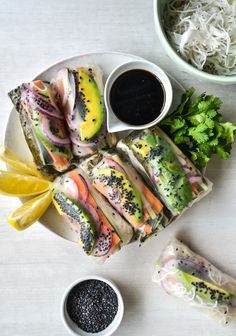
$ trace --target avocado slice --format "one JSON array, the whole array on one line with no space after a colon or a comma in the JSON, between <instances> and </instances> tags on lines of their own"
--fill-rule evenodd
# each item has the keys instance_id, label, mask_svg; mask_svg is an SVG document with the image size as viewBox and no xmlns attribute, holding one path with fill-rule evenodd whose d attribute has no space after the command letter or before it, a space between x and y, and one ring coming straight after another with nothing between
<instances>
[{"instance_id":1,"label":"avocado slice","mask_svg":"<svg viewBox=\"0 0 236 336\"><path fill-rule=\"evenodd\" d=\"M89 214L79 203L67 197L65 193L61 192L55 192L53 195L53 202L57 210L60 215L64 215L69 218L71 222L75 222L79 224L79 232L80 236L79 239L79 243L82 247L86 254L90 255L93 251L97 237L96 232L96 227Z\"/></svg>"},{"instance_id":2,"label":"avocado slice","mask_svg":"<svg viewBox=\"0 0 236 336\"><path fill-rule=\"evenodd\" d=\"M142 159L146 159L148 155L152 148L153 148L156 146L156 142L155 138L152 133L148 131L148 133L146 133L144 138L140 137L135 138L132 142L131 147Z\"/></svg>"},{"instance_id":3,"label":"avocado slice","mask_svg":"<svg viewBox=\"0 0 236 336\"><path fill-rule=\"evenodd\" d=\"M186 175L186 174L168 142L164 139L153 135L151 131L147 130L140 136L132 140L131 147L135 154L149 174L149 176L156 176L153 182L157 190L168 207L174 212L181 213L184 209L192 200L192 187Z\"/></svg>"},{"instance_id":4,"label":"avocado slice","mask_svg":"<svg viewBox=\"0 0 236 336\"><path fill-rule=\"evenodd\" d=\"M205 303L213 303L217 302L217 304L221 304L228 303L233 296L233 294L226 290L208 282L208 281L199 278L192 274L187 273L177 268L176 267L177 277L179 282L185 287L187 291L193 291L195 292L195 296L197 296L202 299Z\"/></svg>"},{"instance_id":5,"label":"avocado slice","mask_svg":"<svg viewBox=\"0 0 236 336\"><path fill-rule=\"evenodd\" d=\"M91 73L87 72L84 68L80 68L77 73L78 80L79 86L79 90L81 102L80 111L82 111L82 116L84 120L80 124L80 132L81 140L84 141L88 140L95 136L100 130L103 124L104 120L104 107L101 95L98 88L97 84L93 77Z\"/></svg>"},{"instance_id":6,"label":"avocado slice","mask_svg":"<svg viewBox=\"0 0 236 336\"><path fill-rule=\"evenodd\" d=\"M93 183L96 189L100 191L118 211L120 211L129 222L134 226L139 226L143 219L142 204L141 197L139 192L131 182L124 174L113 168L104 168L99 170L95 170L94 175L95 178Z\"/></svg>"}]
</instances>

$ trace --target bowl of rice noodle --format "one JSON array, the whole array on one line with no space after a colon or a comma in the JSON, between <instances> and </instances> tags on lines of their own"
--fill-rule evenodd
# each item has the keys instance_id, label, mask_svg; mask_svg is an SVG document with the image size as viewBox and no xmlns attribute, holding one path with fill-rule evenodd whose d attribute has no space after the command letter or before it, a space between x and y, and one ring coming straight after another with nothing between
<instances>
[{"instance_id":1,"label":"bowl of rice noodle","mask_svg":"<svg viewBox=\"0 0 236 336\"><path fill-rule=\"evenodd\" d=\"M224 84L236 84L236 0L154 0L154 15L156 31L161 43L169 56L180 68L201 80L213 83Z\"/></svg>"}]
</instances>

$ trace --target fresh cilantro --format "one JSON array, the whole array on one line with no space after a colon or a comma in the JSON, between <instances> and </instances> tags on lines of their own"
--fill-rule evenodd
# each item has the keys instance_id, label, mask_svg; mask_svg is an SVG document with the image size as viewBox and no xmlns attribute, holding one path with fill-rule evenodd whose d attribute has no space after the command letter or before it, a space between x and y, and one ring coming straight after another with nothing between
<instances>
[{"instance_id":1,"label":"fresh cilantro","mask_svg":"<svg viewBox=\"0 0 236 336\"><path fill-rule=\"evenodd\" d=\"M223 159L228 159L230 156L232 144L234 141L236 130L236 124L228 122L223 122L222 117L219 111L222 101L217 97L203 93L192 100L195 89L190 87L182 96L181 102L175 111L161 122L161 126L163 129L173 140L191 159L199 169L203 169L214 154L216 154Z\"/></svg>"}]
</instances>

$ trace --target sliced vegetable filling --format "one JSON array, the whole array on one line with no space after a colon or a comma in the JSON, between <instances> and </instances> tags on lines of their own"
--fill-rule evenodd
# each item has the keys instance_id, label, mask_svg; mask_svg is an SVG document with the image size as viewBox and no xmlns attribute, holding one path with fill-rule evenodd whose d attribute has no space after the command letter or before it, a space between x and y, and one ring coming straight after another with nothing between
<instances>
[{"instance_id":1,"label":"sliced vegetable filling","mask_svg":"<svg viewBox=\"0 0 236 336\"><path fill-rule=\"evenodd\" d=\"M189 160L171 141L158 127L156 127L139 132L132 132L127 138L123 139L119 142L118 147L129 156L135 166L143 176L156 190L167 207L173 215L181 214L190 204L202 194L206 193L210 189L206 181L199 172Z\"/></svg>"},{"instance_id":2,"label":"sliced vegetable filling","mask_svg":"<svg viewBox=\"0 0 236 336\"><path fill-rule=\"evenodd\" d=\"M85 179L77 170L73 170L62 176L56 180L53 195L53 201L59 213L64 216L74 231L75 230L79 235L79 242L86 254L98 257L106 257L114 253L120 245L121 241L119 237L101 209L98 206Z\"/></svg>"},{"instance_id":3,"label":"sliced vegetable filling","mask_svg":"<svg viewBox=\"0 0 236 336\"><path fill-rule=\"evenodd\" d=\"M142 204L140 195L138 191L126 177L125 175L116 170L112 168L104 168L95 172L94 177L93 184L98 191L103 194L116 209L135 227L139 227L143 225L142 221L143 219L142 208Z\"/></svg>"},{"instance_id":4,"label":"sliced vegetable filling","mask_svg":"<svg viewBox=\"0 0 236 336\"><path fill-rule=\"evenodd\" d=\"M55 170L62 171L68 168L72 157L71 150L71 142L67 134L64 122L64 118L56 104L55 99L55 93L52 86L41 81L38 80L22 87L22 94L21 103L27 113L28 119L30 120L32 129L40 144L40 149L43 145L42 157L43 155L45 162L48 162L48 158L50 158L49 162L51 161L55 167Z\"/></svg>"},{"instance_id":5,"label":"sliced vegetable filling","mask_svg":"<svg viewBox=\"0 0 236 336\"><path fill-rule=\"evenodd\" d=\"M131 147L136 155L148 166L153 181L158 188L158 190L162 196L166 201L173 211L180 212L187 206L192 199L192 188L184 170L182 168L180 163L174 154L169 144L163 138L155 138L145 132L142 137L135 138Z\"/></svg>"},{"instance_id":6,"label":"sliced vegetable filling","mask_svg":"<svg viewBox=\"0 0 236 336\"><path fill-rule=\"evenodd\" d=\"M94 186L109 202L139 233L140 238L145 239L150 235L156 232L166 226L169 221L163 211L163 205L148 187L147 187L142 179L135 170L129 163L125 162L116 154L112 152L112 153L104 152L100 155L95 156L90 159L87 159L86 163L81 167L84 169L88 169L90 173L90 177Z\"/></svg>"},{"instance_id":7,"label":"sliced vegetable filling","mask_svg":"<svg viewBox=\"0 0 236 336\"><path fill-rule=\"evenodd\" d=\"M70 133L70 138L72 142L74 155L82 157L93 154L97 149L109 145L107 142L107 135L105 121L105 113L102 94L103 94L102 72L99 67L92 66L89 68L81 67L75 70L68 69L66 68L59 71L57 78L57 86L60 97L61 103Z\"/></svg>"}]
</instances>

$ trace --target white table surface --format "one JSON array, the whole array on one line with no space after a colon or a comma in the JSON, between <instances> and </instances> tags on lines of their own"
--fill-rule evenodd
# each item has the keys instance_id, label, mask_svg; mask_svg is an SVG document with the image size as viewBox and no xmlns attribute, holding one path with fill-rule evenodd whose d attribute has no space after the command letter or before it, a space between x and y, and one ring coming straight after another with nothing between
<instances>
[{"instance_id":1,"label":"white table surface","mask_svg":"<svg viewBox=\"0 0 236 336\"><path fill-rule=\"evenodd\" d=\"M227 327L223 327L210 320L201 313L178 300L168 296L157 286L150 281L155 260L171 236L176 234L225 271L236 277L236 174L235 146L231 160L225 162L215 159L209 164L207 175L214 183L213 193L191 209L176 223L172 225L141 249L134 245L129 246L114 256L104 266L99 266L82 254L79 247L56 236L37 223L21 234L15 231L6 223L6 217L20 202L11 198L1 197L0 206L1 217L0 232L0 336L64 336L68 334L60 320L60 300L66 286L79 277L90 274L102 275L113 280L119 285L125 299L125 314L122 324L116 334L122 336L131 335L200 336L234 336L236 332L236 322ZM46 0L37 1L27 0L0 0L0 137L3 144L6 124L11 108L11 103L7 96L7 92L21 82L28 81L45 68L61 59L85 52L106 50L127 52L139 55L157 63L181 81L184 86L195 86L198 92L204 91L221 97L224 101L222 112L228 120L236 121L236 104L235 85L226 87L201 83L177 68L164 53L154 32L152 0Z\"/></svg>"}]
</instances>

